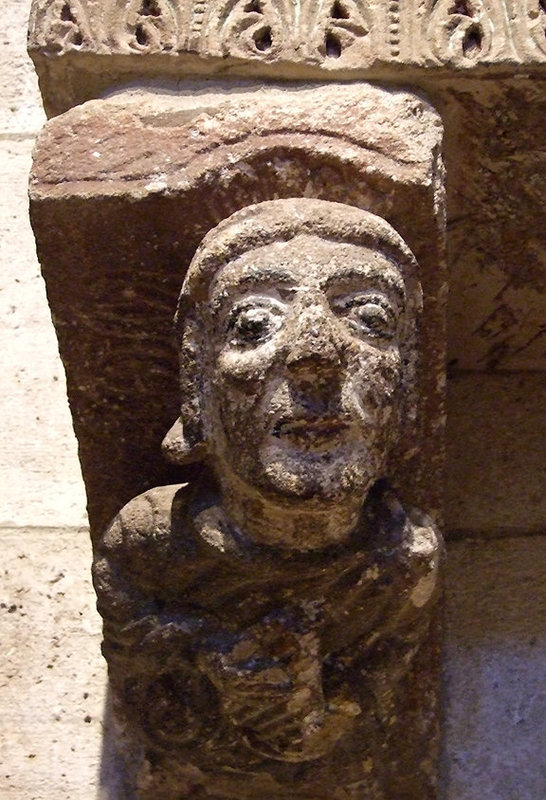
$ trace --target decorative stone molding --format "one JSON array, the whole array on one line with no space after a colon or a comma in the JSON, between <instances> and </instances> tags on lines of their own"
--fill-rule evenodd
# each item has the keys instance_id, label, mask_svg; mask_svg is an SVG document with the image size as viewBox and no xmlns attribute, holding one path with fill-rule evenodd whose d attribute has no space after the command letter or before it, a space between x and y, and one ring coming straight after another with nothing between
<instances>
[{"instance_id":1,"label":"decorative stone molding","mask_svg":"<svg viewBox=\"0 0 546 800\"><path fill-rule=\"evenodd\" d=\"M196 52L202 57L232 57L268 63L285 61L317 65L323 69L361 69L381 60L429 66L449 64L461 69L499 61L526 63L543 62L546 55L545 12L543 0L396 0L369 2L361 0L187 0L34 0L30 28L30 49L54 56L72 53L148 54Z\"/></svg>"},{"instance_id":2,"label":"decorative stone molding","mask_svg":"<svg viewBox=\"0 0 546 800\"><path fill-rule=\"evenodd\" d=\"M179 80L191 76L207 75L275 78L400 80L402 68L406 77L421 82L429 76L448 76L454 72L483 77L519 75L542 70L546 61L546 13L543 0L374 0L231 0L33 0L28 47L39 75L47 114L55 115L82 101L100 96L113 85L146 78Z\"/></svg>"},{"instance_id":3,"label":"decorative stone molding","mask_svg":"<svg viewBox=\"0 0 546 800\"><path fill-rule=\"evenodd\" d=\"M348 59L366 61L370 58L376 31L370 10L356 0L328 3L305 0L298 5L286 1L270 0L250 2L241 0L236 3L210 4L203 31L205 48L212 54L231 55L242 58L262 58L268 61L282 60L299 61L322 64L329 60Z\"/></svg>"}]
</instances>

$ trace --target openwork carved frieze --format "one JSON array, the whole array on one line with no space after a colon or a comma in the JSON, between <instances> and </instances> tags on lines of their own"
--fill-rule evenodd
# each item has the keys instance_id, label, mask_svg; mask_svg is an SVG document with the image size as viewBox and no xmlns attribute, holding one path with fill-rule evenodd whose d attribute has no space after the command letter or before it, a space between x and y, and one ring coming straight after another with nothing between
<instances>
[{"instance_id":1,"label":"openwork carved frieze","mask_svg":"<svg viewBox=\"0 0 546 800\"><path fill-rule=\"evenodd\" d=\"M30 50L54 55L83 52L122 54L164 53L168 54L195 53L203 57L231 57L265 63L285 62L315 65L325 69L362 69L378 63L392 61L431 67L443 65L464 69L484 63L542 62L546 56L545 10L543 0L392 0L388 2L355 0L34 0L30 28Z\"/></svg>"},{"instance_id":2,"label":"openwork carved frieze","mask_svg":"<svg viewBox=\"0 0 546 800\"><path fill-rule=\"evenodd\" d=\"M503 9L500 3L486 3L481 0L438 0L430 5L430 13L427 20L426 38L430 44L433 56L441 62L464 63L470 65L494 54L494 50L507 43L503 28Z\"/></svg>"},{"instance_id":3,"label":"openwork carved frieze","mask_svg":"<svg viewBox=\"0 0 546 800\"><path fill-rule=\"evenodd\" d=\"M354 0L343 2L317 2L305 0L298 4L285 0L257 0L253 2L238 0L240 2L219 4L215 12L208 14L204 36L212 53L219 44L223 54L247 58L261 57L270 60L307 60L320 64L328 59L367 58L373 37L372 15L366 5Z\"/></svg>"}]
</instances>

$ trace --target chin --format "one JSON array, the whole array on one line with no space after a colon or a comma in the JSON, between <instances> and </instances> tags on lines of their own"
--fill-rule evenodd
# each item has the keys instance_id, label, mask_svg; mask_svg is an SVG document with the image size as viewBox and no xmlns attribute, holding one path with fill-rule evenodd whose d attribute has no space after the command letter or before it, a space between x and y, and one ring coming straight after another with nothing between
<instances>
[{"instance_id":1,"label":"chin","mask_svg":"<svg viewBox=\"0 0 546 800\"><path fill-rule=\"evenodd\" d=\"M264 494L268 494L271 499L283 499L291 504L296 500L302 502L307 506L334 506L348 502L357 502L367 495L370 488L383 474L383 459L372 460L367 452L365 459L362 453L351 454L352 458L345 452L292 454L291 453L268 453L268 457L262 464L261 478L256 483Z\"/></svg>"}]
</instances>

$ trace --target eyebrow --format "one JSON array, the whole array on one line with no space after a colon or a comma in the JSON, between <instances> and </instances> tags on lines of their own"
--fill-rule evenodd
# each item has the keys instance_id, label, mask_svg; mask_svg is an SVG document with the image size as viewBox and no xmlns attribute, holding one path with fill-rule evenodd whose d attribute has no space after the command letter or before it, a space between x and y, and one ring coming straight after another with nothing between
<instances>
[{"instance_id":1,"label":"eyebrow","mask_svg":"<svg viewBox=\"0 0 546 800\"><path fill-rule=\"evenodd\" d=\"M274 267L269 270L262 272L258 275L247 272L230 283L227 294L249 288L257 287L264 288L279 288L279 286L292 287L298 282L294 275ZM219 295L215 296L218 286L217 282L212 288L210 299L211 304L214 310L220 307L224 301L226 292L225 289Z\"/></svg>"},{"instance_id":2,"label":"eyebrow","mask_svg":"<svg viewBox=\"0 0 546 800\"><path fill-rule=\"evenodd\" d=\"M332 289L335 286L343 286L350 283L353 288L355 283L368 289L370 285L378 285L384 288L392 290L401 300L405 300L405 283L402 275L394 264L392 264L393 272L395 269L400 277L398 281L390 270L384 271L373 267L368 275L363 274L362 271L356 268L349 268L331 275L326 279L322 285L323 290L327 291Z\"/></svg>"}]
</instances>

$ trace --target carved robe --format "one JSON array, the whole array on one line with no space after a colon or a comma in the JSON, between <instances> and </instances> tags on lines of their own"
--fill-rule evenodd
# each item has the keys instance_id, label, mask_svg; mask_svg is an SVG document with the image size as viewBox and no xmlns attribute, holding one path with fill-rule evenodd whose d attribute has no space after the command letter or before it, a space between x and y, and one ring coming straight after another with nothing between
<instances>
[{"instance_id":1,"label":"carved robe","mask_svg":"<svg viewBox=\"0 0 546 800\"><path fill-rule=\"evenodd\" d=\"M321 798L320 774L335 775L341 798L362 797L363 790L373 792L373 798L389 797L394 785L401 800L404 796L403 765L385 764L385 746L394 738L412 734L396 725L401 702L411 721L411 690L416 658L438 591L435 581L442 544L429 520L417 511L404 510L391 490L380 481L366 500L360 522L349 542L319 551L297 552L255 544L229 525L217 498L193 485L158 487L134 499L119 513L101 541L94 564L94 581L104 622L104 651L116 697L122 699L119 709L139 732L143 749L195 772L187 797L281 798L275 785L290 786L289 797ZM314 785L298 792L299 781L312 761ZM240 762L248 765L243 787L238 787Z\"/></svg>"}]
</instances>

